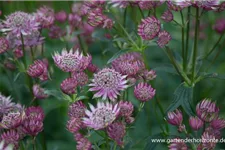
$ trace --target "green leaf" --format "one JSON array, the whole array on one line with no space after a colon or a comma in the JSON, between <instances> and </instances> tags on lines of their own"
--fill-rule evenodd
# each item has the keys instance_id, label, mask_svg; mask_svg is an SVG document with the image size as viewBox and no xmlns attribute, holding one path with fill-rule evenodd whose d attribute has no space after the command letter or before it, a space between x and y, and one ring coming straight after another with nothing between
<instances>
[{"instance_id":1,"label":"green leaf","mask_svg":"<svg viewBox=\"0 0 225 150\"><path fill-rule=\"evenodd\" d=\"M109 64L121 55L129 51L131 51L131 49L123 49L125 50L121 50L119 51L115 54L108 60L107 64Z\"/></svg>"},{"instance_id":2,"label":"green leaf","mask_svg":"<svg viewBox=\"0 0 225 150\"><path fill-rule=\"evenodd\" d=\"M193 93L193 88L188 87L184 84L186 83L183 83L179 85L176 89L174 93L174 99L170 106L168 107L166 113L167 111L167 113L175 110L180 106L182 106L186 113L191 116L194 116L194 114L193 110L191 106L192 97Z\"/></svg>"},{"instance_id":3,"label":"green leaf","mask_svg":"<svg viewBox=\"0 0 225 150\"><path fill-rule=\"evenodd\" d=\"M17 81L21 74L21 72L20 72L15 75L17 76L15 76L13 81L15 81L13 82Z\"/></svg>"},{"instance_id":4,"label":"green leaf","mask_svg":"<svg viewBox=\"0 0 225 150\"><path fill-rule=\"evenodd\" d=\"M151 136L147 139L147 143L144 149L147 150L155 150L156 146L161 143L159 142L153 142L152 139L165 139L163 135L163 133L159 133Z\"/></svg>"},{"instance_id":5,"label":"green leaf","mask_svg":"<svg viewBox=\"0 0 225 150\"><path fill-rule=\"evenodd\" d=\"M45 90L45 92L44 93L52 96L60 100L63 100L64 98L63 93L62 95L61 91L55 90Z\"/></svg>"},{"instance_id":6,"label":"green leaf","mask_svg":"<svg viewBox=\"0 0 225 150\"><path fill-rule=\"evenodd\" d=\"M217 73L208 73L202 72L204 73L200 73L202 79L200 80L208 78L213 78L218 79L225 80L225 75L220 75Z\"/></svg>"}]
</instances>

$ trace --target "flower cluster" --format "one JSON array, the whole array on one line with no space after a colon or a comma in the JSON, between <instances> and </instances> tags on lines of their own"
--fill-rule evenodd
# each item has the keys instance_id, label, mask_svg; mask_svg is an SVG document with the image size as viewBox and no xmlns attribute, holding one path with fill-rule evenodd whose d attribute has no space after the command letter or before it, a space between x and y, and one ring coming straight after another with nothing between
<instances>
[{"instance_id":1,"label":"flower cluster","mask_svg":"<svg viewBox=\"0 0 225 150\"><path fill-rule=\"evenodd\" d=\"M43 130L43 125L44 113L41 107L29 107L25 109L19 104L13 103L10 97L6 97L0 93L0 122L0 128L5 130L0 133L1 140L4 141L3 147L6 148L9 144L13 145L14 149L18 149L19 145L19 141L23 139L24 137L28 135L33 137Z\"/></svg>"},{"instance_id":2,"label":"flower cluster","mask_svg":"<svg viewBox=\"0 0 225 150\"><path fill-rule=\"evenodd\" d=\"M225 126L225 119L219 117L219 109L216 105L216 103L208 99L204 99L196 105L196 112L197 116L190 116L189 120L189 124L192 130L197 131L204 127L203 133L200 138L202 139L202 141L198 146L199 149L214 149L216 146L216 142L211 140L206 140L209 139L220 139L221 137L221 131ZM180 110L176 110L176 111L168 113L167 118L168 123L178 127L178 131L181 132L187 132L185 125L183 123L183 116L181 111ZM181 147L185 147L187 150L187 146L185 143L181 142L174 142L170 143L169 148L170 149Z\"/></svg>"}]
</instances>

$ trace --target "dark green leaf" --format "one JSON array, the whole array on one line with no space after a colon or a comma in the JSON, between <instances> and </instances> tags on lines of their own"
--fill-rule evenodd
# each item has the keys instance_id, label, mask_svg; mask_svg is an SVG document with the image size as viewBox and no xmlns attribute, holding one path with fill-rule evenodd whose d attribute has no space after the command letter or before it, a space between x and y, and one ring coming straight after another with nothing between
<instances>
[{"instance_id":1,"label":"dark green leaf","mask_svg":"<svg viewBox=\"0 0 225 150\"><path fill-rule=\"evenodd\" d=\"M174 66L160 66L152 69L155 70L153 71L160 72L161 71L173 74L177 74L178 75L176 71L173 67Z\"/></svg>"},{"instance_id":2,"label":"dark green leaf","mask_svg":"<svg viewBox=\"0 0 225 150\"><path fill-rule=\"evenodd\" d=\"M173 111L179 107L180 106L182 106L187 114L192 116L194 115L191 105L193 90L192 88L185 86L185 84L183 83L179 85L175 91L174 95L175 95L173 102L171 104L168 108L166 112L168 113L169 112Z\"/></svg>"},{"instance_id":3,"label":"dark green leaf","mask_svg":"<svg viewBox=\"0 0 225 150\"><path fill-rule=\"evenodd\" d=\"M129 51L131 51L131 49L123 49L125 50L121 50L119 51L110 58L107 63L108 65L110 63L121 55Z\"/></svg>"},{"instance_id":4,"label":"dark green leaf","mask_svg":"<svg viewBox=\"0 0 225 150\"><path fill-rule=\"evenodd\" d=\"M20 72L15 75L17 76L15 76L13 81L15 81L13 82L17 81L21 74L21 72Z\"/></svg>"}]
</instances>

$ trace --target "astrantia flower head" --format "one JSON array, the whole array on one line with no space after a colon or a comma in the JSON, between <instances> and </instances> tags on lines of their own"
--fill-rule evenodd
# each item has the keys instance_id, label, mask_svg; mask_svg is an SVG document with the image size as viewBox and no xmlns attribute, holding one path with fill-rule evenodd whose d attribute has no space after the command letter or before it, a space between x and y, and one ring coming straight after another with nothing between
<instances>
[{"instance_id":1,"label":"astrantia flower head","mask_svg":"<svg viewBox=\"0 0 225 150\"><path fill-rule=\"evenodd\" d=\"M171 22L173 19L173 15L171 11L169 10L167 10L162 14L161 19L166 22Z\"/></svg>"},{"instance_id":2,"label":"astrantia flower head","mask_svg":"<svg viewBox=\"0 0 225 150\"><path fill-rule=\"evenodd\" d=\"M50 38L56 39L62 37L66 35L66 31L59 27L60 26L54 25L49 28L49 33L48 34Z\"/></svg>"},{"instance_id":3,"label":"astrantia flower head","mask_svg":"<svg viewBox=\"0 0 225 150\"><path fill-rule=\"evenodd\" d=\"M25 119L22 125L22 129L25 134L32 136L37 136L39 132L41 132L43 129L43 122L35 119Z\"/></svg>"},{"instance_id":4,"label":"astrantia flower head","mask_svg":"<svg viewBox=\"0 0 225 150\"><path fill-rule=\"evenodd\" d=\"M87 68L88 70L89 71L93 73L95 73L99 70L97 66L95 64L91 63L90 63Z\"/></svg>"},{"instance_id":5,"label":"astrantia flower head","mask_svg":"<svg viewBox=\"0 0 225 150\"><path fill-rule=\"evenodd\" d=\"M190 127L194 130L198 130L203 127L204 123L202 120L197 117L192 117L192 115L189 119L189 123Z\"/></svg>"},{"instance_id":6,"label":"astrantia flower head","mask_svg":"<svg viewBox=\"0 0 225 150\"><path fill-rule=\"evenodd\" d=\"M55 53L53 57L54 61L58 68L59 67L62 71L69 72L78 72L83 70L86 69L85 67L89 66L85 64L88 62L85 61L88 61L89 56L82 56L84 55L78 52L80 51L76 50L75 54L72 49L71 49L68 53L66 49L63 49L61 55L57 52ZM89 64L89 62L87 63Z\"/></svg>"},{"instance_id":7,"label":"astrantia flower head","mask_svg":"<svg viewBox=\"0 0 225 150\"><path fill-rule=\"evenodd\" d=\"M96 109L93 105L90 104L90 107L91 111L87 110L85 111L87 116L87 117L84 118L83 121L86 126L92 128L96 130L102 129L106 127L112 123L117 117L119 113L120 109L118 106L118 104L113 105L107 102L105 103L99 102L98 101Z\"/></svg>"},{"instance_id":8,"label":"astrantia flower head","mask_svg":"<svg viewBox=\"0 0 225 150\"><path fill-rule=\"evenodd\" d=\"M116 141L117 144L121 146L125 143L123 143L123 138L125 135L126 130L125 129L125 125L123 123L119 122L115 122L113 123L107 127L107 133L110 138Z\"/></svg>"},{"instance_id":9,"label":"astrantia flower head","mask_svg":"<svg viewBox=\"0 0 225 150\"><path fill-rule=\"evenodd\" d=\"M141 9L145 9L143 10L148 9L146 10L153 9L155 7L162 5L165 1L166 0L140 0L140 2L138 3Z\"/></svg>"},{"instance_id":10,"label":"astrantia flower head","mask_svg":"<svg viewBox=\"0 0 225 150\"><path fill-rule=\"evenodd\" d=\"M178 0L173 1L175 0L171 0L167 1L168 10L169 9L175 11L181 11L183 8L188 6L191 5L188 1L187 3L186 0L180 0L182 1Z\"/></svg>"},{"instance_id":11,"label":"astrantia flower head","mask_svg":"<svg viewBox=\"0 0 225 150\"><path fill-rule=\"evenodd\" d=\"M72 78L67 78L64 80L63 81L60 86L61 89L63 93L68 94L72 94L76 93L77 82L76 79Z\"/></svg>"},{"instance_id":12,"label":"astrantia flower head","mask_svg":"<svg viewBox=\"0 0 225 150\"><path fill-rule=\"evenodd\" d=\"M188 150L188 148L186 144L182 141L180 140L182 139L176 138L174 140L173 138L171 144L170 142L168 147L169 149L170 150Z\"/></svg>"},{"instance_id":13,"label":"astrantia flower head","mask_svg":"<svg viewBox=\"0 0 225 150\"><path fill-rule=\"evenodd\" d=\"M109 3L112 3L112 6L116 7L125 8L130 5L130 2L129 1L117 0L113 0Z\"/></svg>"},{"instance_id":14,"label":"astrantia flower head","mask_svg":"<svg viewBox=\"0 0 225 150\"><path fill-rule=\"evenodd\" d=\"M78 101L73 103L69 106L69 108L68 115L72 118L80 118L85 117L85 113L86 107L83 103L82 101Z\"/></svg>"},{"instance_id":15,"label":"astrantia flower head","mask_svg":"<svg viewBox=\"0 0 225 150\"><path fill-rule=\"evenodd\" d=\"M20 48L16 48L13 52L13 53L16 58L20 58L23 57L23 52Z\"/></svg>"},{"instance_id":16,"label":"astrantia flower head","mask_svg":"<svg viewBox=\"0 0 225 150\"><path fill-rule=\"evenodd\" d=\"M151 85L142 82L135 86L134 90L134 94L137 99L143 102L145 102L151 99L155 96L155 92L156 90L151 87Z\"/></svg>"},{"instance_id":17,"label":"astrantia flower head","mask_svg":"<svg viewBox=\"0 0 225 150\"><path fill-rule=\"evenodd\" d=\"M214 129L210 126L209 126L205 129L205 133L206 132L211 135L214 135L216 139L220 139L221 137L221 131L216 129Z\"/></svg>"},{"instance_id":18,"label":"astrantia flower head","mask_svg":"<svg viewBox=\"0 0 225 150\"><path fill-rule=\"evenodd\" d=\"M166 120L169 121L167 122L175 126L180 126L182 124L183 118L182 114L180 110L176 110L172 112L168 112Z\"/></svg>"},{"instance_id":19,"label":"astrantia flower head","mask_svg":"<svg viewBox=\"0 0 225 150\"><path fill-rule=\"evenodd\" d=\"M89 1L85 1L84 4L89 7L92 8L102 7L105 3L105 1L103 0L91 0Z\"/></svg>"},{"instance_id":20,"label":"astrantia flower head","mask_svg":"<svg viewBox=\"0 0 225 150\"><path fill-rule=\"evenodd\" d=\"M213 28L214 28L214 29L217 33L222 34L225 32L225 19L223 18L216 20L216 22Z\"/></svg>"},{"instance_id":21,"label":"astrantia flower head","mask_svg":"<svg viewBox=\"0 0 225 150\"><path fill-rule=\"evenodd\" d=\"M74 27L79 27L80 26L82 22L82 19L79 15L75 14L71 14L73 13L69 14L68 19L70 25Z\"/></svg>"},{"instance_id":22,"label":"astrantia flower head","mask_svg":"<svg viewBox=\"0 0 225 150\"><path fill-rule=\"evenodd\" d=\"M122 116L127 117L131 116L134 109L134 107L132 103L128 101L120 101L119 104L120 111L119 116Z\"/></svg>"},{"instance_id":23,"label":"astrantia flower head","mask_svg":"<svg viewBox=\"0 0 225 150\"><path fill-rule=\"evenodd\" d=\"M88 85L91 86L90 91L94 91L98 92L94 94L94 97L102 97L104 100L108 98L113 101L116 99L119 94L119 92L127 88L127 83L126 76L121 75L118 71L117 73L114 69L107 68L101 69L98 73L94 74L94 79L93 79L91 84Z\"/></svg>"},{"instance_id":24,"label":"astrantia flower head","mask_svg":"<svg viewBox=\"0 0 225 150\"><path fill-rule=\"evenodd\" d=\"M9 43L7 39L3 37L0 37L0 54L1 54L5 52L9 49Z\"/></svg>"},{"instance_id":25,"label":"astrantia flower head","mask_svg":"<svg viewBox=\"0 0 225 150\"><path fill-rule=\"evenodd\" d=\"M143 73L143 78L147 81L154 80L156 77L157 76L155 71L153 70L147 71L149 70L145 70Z\"/></svg>"},{"instance_id":26,"label":"astrantia flower head","mask_svg":"<svg viewBox=\"0 0 225 150\"><path fill-rule=\"evenodd\" d=\"M157 43L159 46L160 47L162 48L163 47L168 44L171 39L172 39L170 34L166 31L161 31L160 33L159 31Z\"/></svg>"},{"instance_id":27,"label":"astrantia flower head","mask_svg":"<svg viewBox=\"0 0 225 150\"><path fill-rule=\"evenodd\" d=\"M79 86L83 86L87 84L88 82L88 75L84 72L74 72L73 71L72 76L77 82L78 87Z\"/></svg>"},{"instance_id":28,"label":"astrantia flower head","mask_svg":"<svg viewBox=\"0 0 225 150\"><path fill-rule=\"evenodd\" d=\"M131 53L126 53L115 59L112 63L113 68L117 71L124 75L130 76L134 76L135 75L145 68L145 65L140 54L135 52L129 52Z\"/></svg>"},{"instance_id":29,"label":"astrantia flower head","mask_svg":"<svg viewBox=\"0 0 225 150\"><path fill-rule=\"evenodd\" d=\"M79 118L70 118L70 119L67 123L67 130L72 133L76 133L77 132L84 127L84 125L81 119Z\"/></svg>"},{"instance_id":30,"label":"astrantia flower head","mask_svg":"<svg viewBox=\"0 0 225 150\"><path fill-rule=\"evenodd\" d=\"M4 147L5 147L10 144L11 144L15 147L13 148L16 149L19 147L19 134L15 131L17 130L10 130L3 132L1 135L1 140L5 141L4 142Z\"/></svg>"},{"instance_id":31,"label":"astrantia flower head","mask_svg":"<svg viewBox=\"0 0 225 150\"><path fill-rule=\"evenodd\" d=\"M206 122L210 122L215 119L217 119L219 111L219 108L215 105L217 104L208 99L205 99L203 100L197 104L196 109L197 116L201 119Z\"/></svg>"},{"instance_id":32,"label":"astrantia flower head","mask_svg":"<svg viewBox=\"0 0 225 150\"><path fill-rule=\"evenodd\" d=\"M2 119L0 123L0 127L4 128L5 129L12 129L16 128L21 125L21 124L23 121L25 117L25 113L22 107L14 107L11 111L3 115Z\"/></svg>"},{"instance_id":33,"label":"astrantia flower head","mask_svg":"<svg viewBox=\"0 0 225 150\"><path fill-rule=\"evenodd\" d=\"M4 113L5 114L14 109L14 108L21 107L20 105L16 104L13 102L12 101L11 97L7 97L3 95L0 93L0 121L1 119L1 115L2 117Z\"/></svg>"},{"instance_id":34,"label":"astrantia flower head","mask_svg":"<svg viewBox=\"0 0 225 150\"><path fill-rule=\"evenodd\" d=\"M90 25L94 27L98 27L102 25L103 25L104 21L106 17L107 16L104 16L101 9L96 9L92 11L88 14L88 19L87 23Z\"/></svg>"},{"instance_id":35,"label":"astrantia flower head","mask_svg":"<svg viewBox=\"0 0 225 150\"><path fill-rule=\"evenodd\" d=\"M161 27L160 26L160 21L154 17L149 17L147 18L142 20L141 24L138 27L138 33L142 38L142 39L146 40L150 40L154 38L158 35L159 32Z\"/></svg>"},{"instance_id":36,"label":"astrantia flower head","mask_svg":"<svg viewBox=\"0 0 225 150\"><path fill-rule=\"evenodd\" d=\"M45 93L45 89L43 89L40 85L36 84L35 85L34 84L32 88L34 97L38 99L44 99L48 97L48 94Z\"/></svg>"},{"instance_id":37,"label":"astrantia flower head","mask_svg":"<svg viewBox=\"0 0 225 150\"><path fill-rule=\"evenodd\" d=\"M36 13L35 15L36 17L36 21L39 22L42 28L47 28L51 26L52 25L53 25L55 18L54 14L54 10L51 8L46 6L42 6L44 7L39 8Z\"/></svg>"},{"instance_id":38,"label":"astrantia flower head","mask_svg":"<svg viewBox=\"0 0 225 150\"><path fill-rule=\"evenodd\" d=\"M67 17L67 13L66 12L62 10L62 11L57 12L55 15L55 20L57 20L57 21L62 23L66 21Z\"/></svg>"},{"instance_id":39,"label":"astrantia flower head","mask_svg":"<svg viewBox=\"0 0 225 150\"><path fill-rule=\"evenodd\" d=\"M112 19L108 18L106 18L103 23L103 26L102 27L107 29L111 29L113 27L113 23L114 24Z\"/></svg>"},{"instance_id":40,"label":"astrantia flower head","mask_svg":"<svg viewBox=\"0 0 225 150\"><path fill-rule=\"evenodd\" d=\"M3 32L7 31L13 34L15 38L16 37L20 37L22 33L22 35L26 35L31 34L34 30L38 30L38 28L39 24L35 21L35 17L32 15L24 12L18 11L14 13L13 13L6 17L6 19L3 23L4 28L2 30Z\"/></svg>"},{"instance_id":41,"label":"astrantia flower head","mask_svg":"<svg viewBox=\"0 0 225 150\"><path fill-rule=\"evenodd\" d=\"M30 120L34 120L43 121L44 119L44 113L43 109L39 106L38 107L30 106L32 107L28 107L25 112L26 114L26 118Z\"/></svg>"},{"instance_id":42,"label":"astrantia flower head","mask_svg":"<svg viewBox=\"0 0 225 150\"><path fill-rule=\"evenodd\" d=\"M225 120L220 118L217 119L212 121L210 124L211 127L216 130L220 130L224 128L225 128Z\"/></svg>"},{"instance_id":43,"label":"astrantia flower head","mask_svg":"<svg viewBox=\"0 0 225 150\"><path fill-rule=\"evenodd\" d=\"M217 8L216 10L217 12L221 12L225 10L225 2L221 2L221 3Z\"/></svg>"},{"instance_id":44,"label":"astrantia flower head","mask_svg":"<svg viewBox=\"0 0 225 150\"><path fill-rule=\"evenodd\" d=\"M28 75L32 77L39 77L43 74L45 69L45 65L43 61L41 60L37 60L35 61L34 62L34 63L30 65L27 71Z\"/></svg>"},{"instance_id":45,"label":"astrantia flower head","mask_svg":"<svg viewBox=\"0 0 225 150\"><path fill-rule=\"evenodd\" d=\"M204 132L202 136L202 149L206 149L210 150L215 148L216 146L216 142L212 140L217 138L215 136L215 135L208 132Z\"/></svg>"},{"instance_id":46,"label":"astrantia flower head","mask_svg":"<svg viewBox=\"0 0 225 150\"><path fill-rule=\"evenodd\" d=\"M87 138L83 137L81 138L77 141L76 149L79 150L91 150L92 148L92 144L91 143Z\"/></svg>"}]
</instances>

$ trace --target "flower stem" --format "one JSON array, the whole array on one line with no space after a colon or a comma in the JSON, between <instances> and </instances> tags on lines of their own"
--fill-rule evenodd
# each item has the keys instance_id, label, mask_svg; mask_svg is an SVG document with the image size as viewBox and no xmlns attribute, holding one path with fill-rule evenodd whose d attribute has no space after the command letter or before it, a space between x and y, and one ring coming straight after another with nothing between
<instances>
[{"instance_id":1,"label":"flower stem","mask_svg":"<svg viewBox=\"0 0 225 150\"><path fill-rule=\"evenodd\" d=\"M192 61L192 75L191 79L192 83L194 83L195 75L196 66L196 62L198 50L198 43L199 29L199 9L197 6L196 10L196 14L195 18L196 17L195 32L194 45L194 49Z\"/></svg>"},{"instance_id":2,"label":"flower stem","mask_svg":"<svg viewBox=\"0 0 225 150\"><path fill-rule=\"evenodd\" d=\"M185 53L185 48L184 35L184 19L183 14L181 9L180 13L182 22L181 33L182 31L182 51L183 65L183 69L186 70L186 65L187 63Z\"/></svg>"},{"instance_id":3,"label":"flower stem","mask_svg":"<svg viewBox=\"0 0 225 150\"><path fill-rule=\"evenodd\" d=\"M142 10L138 4L138 6L139 10L141 14L142 18L145 18L144 14Z\"/></svg>"},{"instance_id":4,"label":"flower stem","mask_svg":"<svg viewBox=\"0 0 225 150\"><path fill-rule=\"evenodd\" d=\"M31 53L31 58L32 62L33 62L35 58L34 57L34 52L32 47L30 47Z\"/></svg>"},{"instance_id":5,"label":"flower stem","mask_svg":"<svg viewBox=\"0 0 225 150\"><path fill-rule=\"evenodd\" d=\"M188 64L187 63L188 54L189 42L189 33L190 25L190 21L191 7L188 7L188 11L187 22L188 20L187 24L186 39L186 44L185 53L185 57L184 62L185 60L184 64ZM184 71L186 72L187 66L188 65L185 65Z\"/></svg>"},{"instance_id":6,"label":"flower stem","mask_svg":"<svg viewBox=\"0 0 225 150\"><path fill-rule=\"evenodd\" d=\"M21 32L20 36L21 34L21 38L22 46L23 53L24 57L23 55L23 60L25 67L26 68L27 68L26 57L25 49L23 36Z\"/></svg>"},{"instance_id":7,"label":"flower stem","mask_svg":"<svg viewBox=\"0 0 225 150\"><path fill-rule=\"evenodd\" d=\"M209 55L212 54L212 53L218 45L223 37L225 33L225 31L219 38L212 48L204 57L204 59L208 58Z\"/></svg>"},{"instance_id":8,"label":"flower stem","mask_svg":"<svg viewBox=\"0 0 225 150\"><path fill-rule=\"evenodd\" d=\"M32 140L33 144L33 150L36 150L36 139L35 141L36 138L34 136Z\"/></svg>"}]
</instances>

